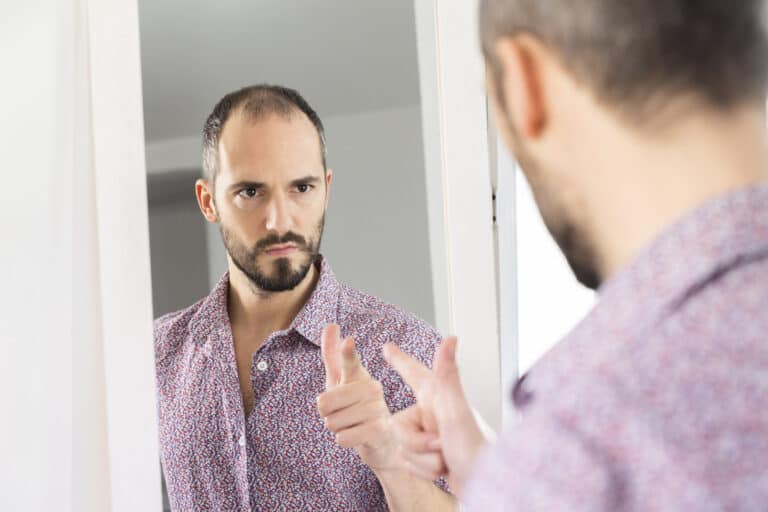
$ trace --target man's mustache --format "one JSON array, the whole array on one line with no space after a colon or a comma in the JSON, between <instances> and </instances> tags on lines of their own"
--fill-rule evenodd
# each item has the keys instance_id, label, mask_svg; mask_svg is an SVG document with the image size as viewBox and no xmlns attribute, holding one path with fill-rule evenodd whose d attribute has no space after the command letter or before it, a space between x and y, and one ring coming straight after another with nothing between
<instances>
[{"instance_id":1,"label":"man's mustache","mask_svg":"<svg viewBox=\"0 0 768 512\"><path fill-rule=\"evenodd\" d=\"M258 253L264 251L268 248L275 245L280 245L290 243L294 243L301 249L307 249L307 244L305 238L293 232L288 232L283 235L279 236L276 234L269 235L257 242L253 250Z\"/></svg>"}]
</instances>

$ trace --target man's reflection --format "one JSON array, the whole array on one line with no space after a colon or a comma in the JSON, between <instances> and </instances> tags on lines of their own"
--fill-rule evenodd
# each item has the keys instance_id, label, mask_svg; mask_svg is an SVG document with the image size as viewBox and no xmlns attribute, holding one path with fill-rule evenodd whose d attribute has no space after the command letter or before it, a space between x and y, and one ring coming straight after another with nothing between
<instances>
[{"instance_id":1,"label":"man's reflection","mask_svg":"<svg viewBox=\"0 0 768 512\"><path fill-rule=\"evenodd\" d=\"M440 337L433 327L399 308L338 282L319 250L333 174L326 164L324 131L319 117L296 91L276 86L253 86L228 94L216 105L203 130L204 178L196 183L196 196L205 219L219 224L227 251L228 271L206 298L184 310L158 318L155 329L161 453L171 507L175 510L437 510L453 508L453 498L432 481L414 478L403 464L389 422L390 413L413 405L414 397L395 372L388 369L380 354L384 342L394 341L424 362L431 361Z\"/></svg>"}]
</instances>

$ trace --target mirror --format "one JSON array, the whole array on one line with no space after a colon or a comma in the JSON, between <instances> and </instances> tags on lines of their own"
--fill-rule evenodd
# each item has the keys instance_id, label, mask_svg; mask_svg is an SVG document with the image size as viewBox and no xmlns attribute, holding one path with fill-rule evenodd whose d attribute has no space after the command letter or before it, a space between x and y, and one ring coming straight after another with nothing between
<instances>
[{"instance_id":1,"label":"mirror","mask_svg":"<svg viewBox=\"0 0 768 512\"><path fill-rule=\"evenodd\" d=\"M414 7L411 1L382 2L346 0L324 3L306 1L200 2L194 6L177 0L139 0L154 317L187 308L208 295L227 269L227 259L218 225L205 221L195 197L195 181L202 176L201 133L205 120L221 97L246 85L266 83L295 88L318 113L325 127L328 166L333 169L333 179L320 252L341 282L398 306L434 325L436 300L433 290Z\"/></svg>"},{"instance_id":2,"label":"mirror","mask_svg":"<svg viewBox=\"0 0 768 512\"><path fill-rule=\"evenodd\" d=\"M218 229L204 222L194 197L194 180L201 175L200 136L205 119L222 95L249 84L272 83L297 89L319 114L326 128L329 166L336 172L321 249L341 281L401 306L432 323L434 311L431 277L415 25L412 2L405 1L381 3L346 0L331 3L266 1L201 3L192 9L189 4L173 0L139 1L153 283L154 312L156 316L184 307L206 294L227 267Z\"/></svg>"}]
</instances>

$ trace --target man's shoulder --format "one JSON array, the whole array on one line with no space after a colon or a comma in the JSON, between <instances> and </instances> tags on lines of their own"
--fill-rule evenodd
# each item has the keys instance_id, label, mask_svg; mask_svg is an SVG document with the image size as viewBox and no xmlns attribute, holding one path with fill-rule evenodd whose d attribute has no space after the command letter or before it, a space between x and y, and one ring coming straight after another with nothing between
<instances>
[{"instance_id":1,"label":"man's shoulder","mask_svg":"<svg viewBox=\"0 0 768 512\"><path fill-rule=\"evenodd\" d=\"M155 319L153 325L155 352L156 361L159 362L165 358L168 354L178 348L189 335L193 324L193 320L201 309L205 299L205 297L194 304L174 312L167 313Z\"/></svg>"},{"instance_id":2,"label":"man's shoulder","mask_svg":"<svg viewBox=\"0 0 768 512\"><path fill-rule=\"evenodd\" d=\"M391 342L397 344L401 348L420 360L431 365L433 355L441 336L435 327L417 315L399 306L357 289L342 285L339 307L339 320L343 330L348 331L351 336L359 338L372 348L379 350L384 343Z\"/></svg>"},{"instance_id":3,"label":"man's shoulder","mask_svg":"<svg viewBox=\"0 0 768 512\"><path fill-rule=\"evenodd\" d=\"M561 413L586 431L593 425L596 433L606 425L655 425L663 423L670 432L678 428L683 432L692 424L717 424L722 433L734 428L733 420L741 411L768 407L768 397L756 396L752 390L766 387L765 367L768 363L768 346L764 342L768 324L768 259L744 264L716 276L687 294L654 323L643 326L625 326L611 331L579 330L576 339L568 339L531 370L530 377L520 385L535 398L531 412Z\"/></svg>"},{"instance_id":4,"label":"man's shoulder","mask_svg":"<svg viewBox=\"0 0 768 512\"><path fill-rule=\"evenodd\" d=\"M393 343L426 366L431 367L441 337L438 331L426 321L401 307L362 291L342 284L339 296L338 313L338 320L343 336L350 336L355 339L357 351L364 365L370 374L382 384L387 403L391 411L400 411L414 404L415 398L409 388L383 358L383 347L385 343Z\"/></svg>"}]
</instances>

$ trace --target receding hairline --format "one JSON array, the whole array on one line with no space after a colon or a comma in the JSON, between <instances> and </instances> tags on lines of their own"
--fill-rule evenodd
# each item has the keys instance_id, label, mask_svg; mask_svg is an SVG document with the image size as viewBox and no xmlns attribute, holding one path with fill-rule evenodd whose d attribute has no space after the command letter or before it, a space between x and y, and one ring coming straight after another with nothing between
<instances>
[{"instance_id":1,"label":"receding hairline","mask_svg":"<svg viewBox=\"0 0 768 512\"><path fill-rule=\"evenodd\" d=\"M220 131L219 142L221 141L222 136L230 122L234 120L238 120L250 124L256 124L274 118L278 118L289 121L297 119L303 119L316 133L317 131L311 120L300 108L294 106L285 110L271 110L265 109L257 111L249 109L246 102L242 102L233 108L230 114L222 126Z\"/></svg>"},{"instance_id":2,"label":"receding hairline","mask_svg":"<svg viewBox=\"0 0 768 512\"><path fill-rule=\"evenodd\" d=\"M293 121L297 120L304 123L313 133L318 146L320 153L322 165L322 153L323 149L322 142L316 128L309 117L298 107L284 111L265 111L256 113L248 110L244 104L233 108L227 119L223 124L218 138L216 151L219 158L221 151L221 145L224 140L224 136L228 128L233 124L232 121L239 122L252 126L261 123L263 123L275 118L287 121Z\"/></svg>"},{"instance_id":3,"label":"receding hairline","mask_svg":"<svg viewBox=\"0 0 768 512\"><path fill-rule=\"evenodd\" d=\"M320 143L320 153L323 169L327 173L327 150L323 123L316 111L298 91L284 86L263 83L243 87L224 95L215 105L204 123L202 133L202 152L203 176L213 185L219 170L219 145L223 129L235 111L243 109L251 120L259 119L268 114L277 114L291 118L298 109L308 118L315 129Z\"/></svg>"},{"instance_id":4,"label":"receding hairline","mask_svg":"<svg viewBox=\"0 0 768 512\"><path fill-rule=\"evenodd\" d=\"M320 152L319 156L320 160L319 165L322 169L322 173L317 174L320 176L327 176L328 169L323 160L322 155L322 146L317 132L311 120L305 113L298 108L293 112L264 112L255 117L249 116L247 111L239 106L232 108L229 116L222 126L217 142L217 146L215 151L216 163L216 173L212 176L204 176L213 190L217 188L215 183L222 172L222 155L224 152L224 141L230 121L241 122L246 126L265 122L273 118L282 119L288 121L303 118L296 114L302 114L308 126L315 134L314 139L317 145L316 150ZM312 168L316 169L313 164ZM312 173L316 172L312 169Z\"/></svg>"},{"instance_id":5,"label":"receding hairline","mask_svg":"<svg viewBox=\"0 0 768 512\"><path fill-rule=\"evenodd\" d=\"M309 114L298 105L273 90L265 89L258 89L250 92L232 105L226 117L222 122L217 134L215 146L209 149L216 161L213 167L213 173L204 172L204 177L214 186L217 177L221 170L221 144L230 121L237 120L250 124L258 123L275 116L286 120L301 119L307 122L315 134L320 154L320 158L324 173L327 173L325 137L322 122L318 119L319 126L317 126Z\"/></svg>"}]
</instances>

